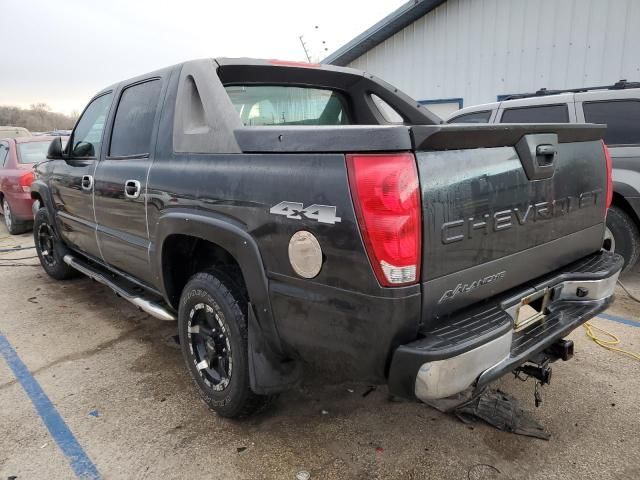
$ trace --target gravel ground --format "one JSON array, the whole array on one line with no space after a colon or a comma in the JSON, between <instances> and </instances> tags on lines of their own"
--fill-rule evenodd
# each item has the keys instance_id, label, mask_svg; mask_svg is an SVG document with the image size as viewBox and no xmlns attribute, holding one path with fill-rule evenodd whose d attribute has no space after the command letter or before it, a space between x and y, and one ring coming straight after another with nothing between
<instances>
[{"instance_id":1,"label":"gravel ground","mask_svg":"<svg viewBox=\"0 0 640 480\"><path fill-rule=\"evenodd\" d=\"M417 402L390 402L385 388L358 384L322 385L311 383L281 396L269 411L241 423L222 419L206 409L192 386L173 338L175 325L154 320L113 295L109 289L85 278L59 283L48 278L32 258L15 262L30 266L8 267L5 259L33 255L28 251L0 256L0 332L10 342L104 478L294 479L300 470L307 470L313 479L571 479L584 478L637 480L640 476L640 410L637 393L640 386L640 362L596 346L581 327L570 336L577 346L573 361L555 364L552 385L543 388L543 407L533 407L533 383L505 377L496 385L515 396L552 435L550 442L503 433L481 423L468 425ZM0 479L75 478L73 470L4 360L0 359ZM620 336L625 348L640 352L640 328L598 318L592 322ZM640 322L640 307L620 290L615 304L608 313ZM0 248L33 244L30 234L11 237L0 226ZM640 296L640 271L622 278L632 291Z\"/></svg>"}]
</instances>

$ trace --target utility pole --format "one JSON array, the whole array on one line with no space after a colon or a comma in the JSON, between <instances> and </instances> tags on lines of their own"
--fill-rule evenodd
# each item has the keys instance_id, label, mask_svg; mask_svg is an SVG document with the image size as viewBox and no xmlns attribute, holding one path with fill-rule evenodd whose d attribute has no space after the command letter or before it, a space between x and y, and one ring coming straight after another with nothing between
<instances>
[{"instance_id":1,"label":"utility pole","mask_svg":"<svg viewBox=\"0 0 640 480\"><path fill-rule=\"evenodd\" d=\"M299 38L301 44L306 56L308 63L311 63L311 58L306 44L303 38L303 35L300 35Z\"/></svg>"},{"instance_id":2,"label":"utility pole","mask_svg":"<svg viewBox=\"0 0 640 480\"><path fill-rule=\"evenodd\" d=\"M315 25L311 36L311 40L304 41L306 40L303 34L298 37L306 56L308 62L311 63L319 61L319 59L315 59L316 55L314 55L314 52L318 53L317 52L319 44L322 50L321 54L327 55L326 54L328 51L327 44L326 40L322 39L321 34L319 31L319 26ZM310 49L309 42L312 44Z\"/></svg>"}]
</instances>

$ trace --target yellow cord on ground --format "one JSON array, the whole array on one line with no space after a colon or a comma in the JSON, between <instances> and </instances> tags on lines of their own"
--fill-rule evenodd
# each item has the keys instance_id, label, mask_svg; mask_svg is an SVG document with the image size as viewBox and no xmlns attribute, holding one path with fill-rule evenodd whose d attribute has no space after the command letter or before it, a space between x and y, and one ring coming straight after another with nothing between
<instances>
[{"instance_id":1,"label":"yellow cord on ground","mask_svg":"<svg viewBox=\"0 0 640 480\"><path fill-rule=\"evenodd\" d=\"M622 349L614 346L620 344L619 338L615 335L601 328L594 325L589 322L582 324L586 329L587 336L600 346L606 349L623 354L640 361L640 354ZM610 338L608 339L596 336L596 331L598 331Z\"/></svg>"}]
</instances>

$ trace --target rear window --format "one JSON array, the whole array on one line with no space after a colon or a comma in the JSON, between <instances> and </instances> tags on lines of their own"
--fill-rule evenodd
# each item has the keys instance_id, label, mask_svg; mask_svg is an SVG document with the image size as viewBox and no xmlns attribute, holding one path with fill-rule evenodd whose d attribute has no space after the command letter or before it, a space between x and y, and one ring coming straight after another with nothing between
<instances>
[{"instance_id":1,"label":"rear window","mask_svg":"<svg viewBox=\"0 0 640 480\"><path fill-rule=\"evenodd\" d=\"M586 123L608 124L604 139L608 145L619 145L640 144L640 101L636 100L619 100L615 101L586 102L582 104Z\"/></svg>"},{"instance_id":2,"label":"rear window","mask_svg":"<svg viewBox=\"0 0 640 480\"><path fill-rule=\"evenodd\" d=\"M245 126L304 125L316 126L321 125L344 125L350 123L345 98L335 90L278 85L234 85L224 87Z\"/></svg>"},{"instance_id":3,"label":"rear window","mask_svg":"<svg viewBox=\"0 0 640 480\"><path fill-rule=\"evenodd\" d=\"M51 142L50 140L44 142L40 142L18 143L18 162L24 164L32 164L44 161L46 158L49 146Z\"/></svg>"},{"instance_id":4,"label":"rear window","mask_svg":"<svg viewBox=\"0 0 640 480\"><path fill-rule=\"evenodd\" d=\"M482 111L469 113L458 116L451 119L446 123L466 123L477 124L488 123L491 115L491 109L486 111Z\"/></svg>"},{"instance_id":5,"label":"rear window","mask_svg":"<svg viewBox=\"0 0 640 480\"><path fill-rule=\"evenodd\" d=\"M568 109L566 104L561 105L548 105L505 109L500 122L503 123L569 123Z\"/></svg>"}]
</instances>

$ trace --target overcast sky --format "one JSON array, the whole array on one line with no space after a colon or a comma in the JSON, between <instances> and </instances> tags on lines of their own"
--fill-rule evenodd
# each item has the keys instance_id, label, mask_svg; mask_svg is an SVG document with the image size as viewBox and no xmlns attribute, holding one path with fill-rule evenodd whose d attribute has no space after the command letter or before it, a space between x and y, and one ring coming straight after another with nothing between
<instances>
[{"instance_id":1,"label":"overcast sky","mask_svg":"<svg viewBox=\"0 0 640 480\"><path fill-rule=\"evenodd\" d=\"M26 107L35 102L46 102L56 111L67 113L82 109L92 95L109 84L168 65L195 58L223 56L234 57L240 56L302 60L306 57L297 37L304 34L314 55L322 58L403 4L407 0L247 0L243 1L197 0L0 0L0 16L3 20L0 34L3 56L0 78L0 105L14 105Z\"/></svg>"}]
</instances>

